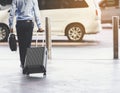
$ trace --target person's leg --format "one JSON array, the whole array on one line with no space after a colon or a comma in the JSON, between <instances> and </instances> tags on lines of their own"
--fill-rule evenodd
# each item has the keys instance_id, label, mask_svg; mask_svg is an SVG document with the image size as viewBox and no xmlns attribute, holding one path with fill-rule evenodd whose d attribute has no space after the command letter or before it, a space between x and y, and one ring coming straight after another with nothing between
<instances>
[{"instance_id":1,"label":"person's leg","mask_svg":"<svg viewBox=\"0 0 120 93\"><path fill-rule=\"evenodd\" d=\"M28 49L31 45L32 36L33 28L33 23L31 22L26 22L22 21L24 22L20 21L22 22L17 22L16 29L17 29L17 33L19 46L19 51L21 64L23 67L25 60L26 53L27 51L27 47Z\"/></svg>"}]
</instances>

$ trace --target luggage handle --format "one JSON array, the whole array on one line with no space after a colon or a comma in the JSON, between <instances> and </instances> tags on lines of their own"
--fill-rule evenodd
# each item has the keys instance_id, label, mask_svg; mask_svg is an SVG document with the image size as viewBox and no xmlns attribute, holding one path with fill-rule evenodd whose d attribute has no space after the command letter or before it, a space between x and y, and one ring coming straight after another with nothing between
<instances>
[{"instance_id":1,"label":"luggage handle","mask_svg":"<svg viewBox=\"0 0 120 93\"><path fill-rule=\"evenodd\" d=\"M38 45L38 33L41 33L43 37L42 42L42 47L45 46L45 41L46 37L45 33L47 32L43 31L45 32L36 32L36 38L37 36L36 41L36 48Z\"/></svg>"}]
</instances>

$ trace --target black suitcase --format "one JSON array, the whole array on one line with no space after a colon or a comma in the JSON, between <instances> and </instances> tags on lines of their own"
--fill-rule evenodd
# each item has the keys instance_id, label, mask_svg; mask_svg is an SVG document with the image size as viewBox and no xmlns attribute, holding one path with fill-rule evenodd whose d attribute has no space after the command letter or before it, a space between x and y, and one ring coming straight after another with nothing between
<instances>
[{"instance_id":1,"label":"black suitcase","mask_svg":"<svg viewBox=\"0 0 120 93\"><path fill-rule=\"evenodd\" d=\"M32 47L27 49L26 59L25 62L23 70L23 74L30 75L28 74L37 73L43 73L43 75L46 75L47 59L47 50L46 46L43 46L39 47Z\"/></svg>"}]
</instances>

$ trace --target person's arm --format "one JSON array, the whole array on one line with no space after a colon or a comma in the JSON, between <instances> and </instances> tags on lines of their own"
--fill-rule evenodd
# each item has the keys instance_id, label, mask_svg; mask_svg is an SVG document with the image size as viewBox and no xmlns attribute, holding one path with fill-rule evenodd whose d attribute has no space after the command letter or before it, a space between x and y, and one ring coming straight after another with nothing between
<instances>
[{"instance_id":1,"label":"person's arm","mask_svg":"<svg viewBox=\"0 0 120 93\"><path fill-rule=\"evenodd\" d=\"M41 27L40 14L38 5L38 1L36 0L32 0L34 1L33 5L34 3L34 13L35 19L38 29L37 33L38 32L43 32L44 31Z\"/></svg>"},{"instance_id":2,"label":"person's arm","mask_svg":"<svg viewBox=\"0 0 120 93\"><path fill-rule=\"evenodd\" d=\"M42 27L41 26L40 15L38 5L38 1L37 0L33 0L34 4L34 13L35 19L38 29Z\"/></svg>"},{"instance_id":3,"label":"person's arm","mask_svg":"<svg viewBox=\"0 0 120 93\"><path fill-rule=\"evenodd\" d=\"M16 0L13 0L12 3L11 10L10 8L9 21L9 25L10 31L12 34L13 30L13 22L15 14L16 8Z\"/></svg>"}]
</instances>

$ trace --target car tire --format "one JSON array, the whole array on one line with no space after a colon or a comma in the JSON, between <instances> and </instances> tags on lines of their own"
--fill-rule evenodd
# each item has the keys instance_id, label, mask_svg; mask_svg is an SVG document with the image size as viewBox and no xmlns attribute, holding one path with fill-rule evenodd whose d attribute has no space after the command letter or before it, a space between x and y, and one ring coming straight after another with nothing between
<instances>
[{"instance_id":1,"label":"car tire","mask_svg":"<svg viewBox=\"0 0 120 93\"><path fill-rule=\"evenodd\" d=\"M66 35L70 41L77 42L81 41L82 40L85 33L84 27L80 24L78 23L73 23L67 26L65 31L66 33Z\"/></svg>"},{"instance_id":2,"label":"car tire","mask_svg":"<svg viewBox=\"0 0 120 93\"><path fill-rule=\"evenodd\" d=\"M0 24L0 42L6 42L8 38L10 32L7 26L3 24Z\"/></svg>"}]
</instances>

